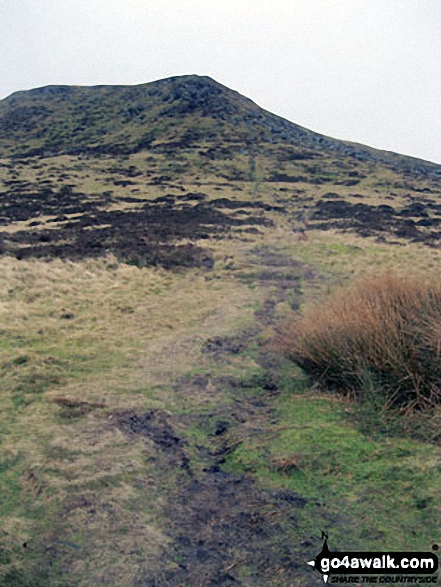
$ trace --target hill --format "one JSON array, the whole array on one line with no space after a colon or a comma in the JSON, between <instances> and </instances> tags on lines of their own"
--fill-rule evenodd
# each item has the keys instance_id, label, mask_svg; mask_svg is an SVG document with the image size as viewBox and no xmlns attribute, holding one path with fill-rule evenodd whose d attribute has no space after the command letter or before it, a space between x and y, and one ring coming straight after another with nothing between
<instances>
[{"instance_id":1,"label":"hill","mask_svg":"<svg viewBox=\"0 0 441 587\"><path fill-rule=\"evenodd\" d=\"M437 540L440 490L439 413L387 416L372 399L361 405L312 386L302 371L281 355L276 333L298 310L351 277L381 271L440 271L441 166L322 136L261 109L250 100L207 77L183 76L136 86L49 87L16 93L0 102L0 427L2 431L0 523L0 585L15 587L92 587L176 587L180 586L311 587L323 584L320 575L305 563L321 551L321 530L328 532L331 550L428 551Z\"/></svg>"},{"instance_id":2,"label":"hill","mask_svg":"<svg viewBox=\"0 0 441 587\"><path fill-rule=\"evenodd\" d=\"M191 152L201 148L213 159L222 159L247 149L276 160L280 156L282 161L300 159L306 160L334 153L338 156L349 156L359 161L379 162L404 170L441 175L440 167L429 162L385 152L352 143L337 140L315 133L264 110L249 99L209 78L201 76L181 76L135 86L103 86L89 87L49 86L13 94L0 102L0 154L20 156L49 156L53 154L130 154L145 150L167 153L170 148ZM278 151L285 145L297 147L298 151Z\"/></svg>"},{"instance_id":3,"label":"hill","mask_svg":"<svg viewBox=\"0 0 441 587\"><path fill-rule=\"evenodd\" d=\"M240 193L254 198L251 208L262 211L275 206L295 225L309 219L309 227L353 229L362 235L396 236L429 243L438 241L438 203L430 197L441 190L441 166L323 137L264 111L248 99L208 78L187 75L133 87L77 87L53 86L14 94L0 103L0 162L3 171L0 177L0 223L15 222L24 229L2 241L3 250L22 256L53 254L74 257L109 250L137 263L172 265L175 249L168 246L168 233L182 239L190 232L204 236L212 214L216 217L215 223L244 224L233 212L240 204ZM210 263L199 249L191 250L179 250L177 263ZM146 221L152 226L147 245L139 233ZM265 222L249 212L248 226ZM236 193L233 200L219 198L223 191ZM127 224L132 225L133 239L124 234ZM205 196L209 202L199 205Z\"/></svg>"}]
</instances>

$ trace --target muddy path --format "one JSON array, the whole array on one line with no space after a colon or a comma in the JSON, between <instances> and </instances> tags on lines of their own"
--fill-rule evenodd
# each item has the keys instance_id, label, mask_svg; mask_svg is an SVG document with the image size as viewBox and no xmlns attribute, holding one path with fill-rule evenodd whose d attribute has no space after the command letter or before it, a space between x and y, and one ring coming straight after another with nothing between
<instances>
[{"instance_id":1,"label":"muddy path","mask_svg":"<svg viewBox=\"0 0 441 587\"><path fill-rule=\"evenodd\" d=\"M178 378L174 383L175 393L185 395L208 393L219 398L215 411L189 414L173 414L164 410L151 410L145 413L123 412L116 415L116 424L125 434L154 444L161 481L168 490L164 492L163 516L170 541L152 570L145 573L137 579L136 585L147 587L272 586L319 585L320 581L305 563L314 548L309 535L294 543L292 538L299 523L299 513L307 506L320 508L320 503L313 503L292 491L263 488L250 476L235 474L228 470L228 459L247 437L259 438L278 423L272 404L279 392L280 376L280 358L267 345L259 343L262 333L276 321L276 305L290 298L290 306L296 307L300 298L302 281L315 277L310 269L264 247L254 251L248 260L248 268L238 276L245 281L251 277L269 292L266 299L255 312L254 325L235 337L217 337L206 340L203 350L215 367L226 365L238 355L258 346L256 361L260 368L259 373L247 378L219 374L218 370ZM200 440L191 446L186 433L190 427L200 432Z\"/></svg>"},{"instance_id":2,"label":"muddy path","mask_svg":"<svg viewBox=\"0 0 441 587\"><path fill-rule=\"evenodd\" d=\"M138 203L136 210L103 210L104 201L83 210L88 202L74 190L65 191L66 215L77 209L78 217L41 220L42 226L34 227L34 203L30 195L29 210L3 207L0 211L9 220L32 222L22 230L0 233L0 245L14 264L27 267L43 258L50 269L50 259L67 259L78 264L112 253L130 274L120 285L114 307L103 301L102 337L128 329L131 339L113 341L127 356L115 372L99 369L91 375L43 392L42 401L52 433L34 460L43 463L37 470L31 462L25 481L33 492L35 476L38 492L32 499L52 508L46 522L31 529L25 539L17 538L12 527L9 540L26 575L14 568L8 578L10 586L41 587L63 584L67 587L112 587L307 586L319 585L321 580L305 563L320 550L320 527L305 531L305 517L316 510L323 520L322 505L296 492L261 483L251 473L235 470L232 461L237 451L249 442L266 444L279 423L274 404L281 391L281 359L266 343L282 308L297 309L304 285L321 278L312 269L282 251L286 242L292 243L292 230L283 242L270 236L276 211L261 201L209 200L199 193ZM150 265L162 267L149 299L143 284L127 299L128 291ZM81 310L70 311L62 305L63 326L74 329ZM82 323L77 325L81 343L90 341ZM54 198L48 197L46 213L53 212ZM124 317L119 321L117 309L123 308ZM116 271L114 259L106 271ZM45 491L54 487L52 499ZM187 270L171 273L176 266ZM83 295L81 285L74 296Z\"/></svg>"}]
</instances>

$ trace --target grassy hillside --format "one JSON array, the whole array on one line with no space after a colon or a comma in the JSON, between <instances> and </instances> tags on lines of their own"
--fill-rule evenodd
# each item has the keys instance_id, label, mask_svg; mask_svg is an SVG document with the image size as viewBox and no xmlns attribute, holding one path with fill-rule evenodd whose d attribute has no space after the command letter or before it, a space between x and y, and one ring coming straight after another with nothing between
<instances>
[{"instance_id":1,"label":"grassy hillside","mask_svg":"<svg viewBox=\"0 0 441 587\"><path fill-rule=\"evenodd\" d=\"M356 276L389 269L405 272L414 267L435 275L440 267L441 175L439 166L322 137L264 111L249 100L207 78L187 76L134 87L46 88L19 93L0 102L0 392L1 412L0 585L21 587L80 586L144 587L237 585L284 587L321 585L321 576L306 565L321 549L321 531L327 531L332 549L429 550L440 540L440 440L438 412L391 419L368 402L360 404L309 385L304 372L282 356L275 333L303 306Z\"/></svg>"}]
</instances>

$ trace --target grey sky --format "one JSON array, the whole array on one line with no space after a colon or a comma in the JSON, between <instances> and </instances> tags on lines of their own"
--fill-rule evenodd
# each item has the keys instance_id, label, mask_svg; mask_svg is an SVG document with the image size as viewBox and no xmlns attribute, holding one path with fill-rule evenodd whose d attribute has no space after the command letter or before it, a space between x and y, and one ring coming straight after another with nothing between
<instances>
[{"instance_id":1,"label":"grey sky","mask_svg":"<svg viewBox=\"0 0 441 587\"><path fill-rule=\"evenodd\" d=\"M308 128L338 138L354 141L427 159L441 163L441 0L197 0L0 0L0 99L17 90L52 84L72 84L79 85L144 83L173 75L195 73L208 75L251 98L261 106Z\"/></svg>"}]
</instances>

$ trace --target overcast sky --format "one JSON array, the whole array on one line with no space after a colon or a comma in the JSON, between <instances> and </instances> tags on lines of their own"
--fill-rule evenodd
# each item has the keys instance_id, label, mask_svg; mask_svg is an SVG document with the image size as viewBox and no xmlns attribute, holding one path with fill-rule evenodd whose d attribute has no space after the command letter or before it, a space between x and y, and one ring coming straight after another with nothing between
<instances>
[{"instance_id":1,"label":"overcast sky","mask_svg":"<svg viewBox=\"0 0 441 587\"><path fill-rule=\"evenodd\" d=\"M0 0L0 99L15 91L52 84L94 85L99 84L137 84L175 75L196 73L207 75L251 98L261 106L294 122L327 135L419 157L441 163L441 0L268 0Z\"/></svg>"}]
</instances>

